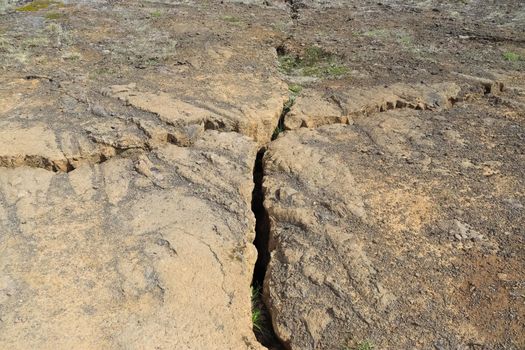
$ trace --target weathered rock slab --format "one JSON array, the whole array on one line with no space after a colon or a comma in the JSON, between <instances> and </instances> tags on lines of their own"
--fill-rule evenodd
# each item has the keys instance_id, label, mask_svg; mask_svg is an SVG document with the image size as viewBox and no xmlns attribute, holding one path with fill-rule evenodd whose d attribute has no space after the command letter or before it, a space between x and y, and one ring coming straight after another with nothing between
<instances>
[{"instance_id":1,"label":"weathered rock slab","mask_svg":"<svg viewBox=\"0 0 525 350\"><path fill-rule=\"evenodd\" d=\"M311 128L334 123L353 124L353 117L397 109L434 110L440 110L450 108L456 102L461 89L456 83L441 83L428 85L424 84L411 84L397 83L390 86L381 86L377 87L341 89L330 94L323 94L315 90L306 90L297 99L285 121L285 127L290 130L296 129L300 127L307 127Z\"/></svg>"},{"instance_id":2,"label":"weathered rock slab","mask_svg":"<svg viewBox=\"0 0 525 350\"><path fill-rule=\"evenodd\" d=\"M85 164L68 173L23 166L0 168L0 290L0 347L7 349L118 349L230 349L259 348L252 330L251 318L250 287L256 255L252 242L254 237L254 218L250 209L253 159L257 150L256 143L238 134L207 131L190 149L168 144L148 154L142 150L129 151L99 164ZM39 134L40 140L54 140Z\"/></svg>"},{"instance_id":3,"label":"weathered rock slab","mask_svg":"<svg viewBox=\"0 0 525 350\"><path fill-rule=\"evenodd\" d=\"M356 117L353 125L336 124L313 129L303 128L286 132L270 145L264 157L264 204L269 216L271 259L265 280L265 299L271 311L276 333L290 349L336 349L355 346L368 340L379 349L427 349L500 348L519 349L524 346L525 308L521 296L525 258L523 248L524 207L525 197L523 143L519 141L524 129L523 119L508 119L484 99L474 103L460 103L453 109L436 111L397 110Z\"/></svg>"}]
</instances>

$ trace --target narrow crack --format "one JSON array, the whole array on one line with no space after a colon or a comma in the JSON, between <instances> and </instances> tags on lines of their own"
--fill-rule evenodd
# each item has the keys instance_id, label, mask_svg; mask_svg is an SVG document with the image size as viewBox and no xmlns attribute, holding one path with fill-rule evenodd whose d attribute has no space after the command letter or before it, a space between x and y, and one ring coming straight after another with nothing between
<instances>
[{"instance_id":1,"label":"narrow crack","mask_svg":"<svg viewBox=\"0 0 525 350\"><path fill-rule=\"evenodd\" d=\"M266 268L269 261L270 255L268 250L269 228L269 218L263 204L264 196L262 187L263 179L263 166L262 161L266 150L265 146L258 151L253 172L254 188L252 194L252 200L251 207L256 219L256 234L254 244L258 251L258 257L254 271L253 283L262 286L266 272Z\"/></svg>"},{"instance_id":2,"label":"narrow crack","mask_svg":"<svg viewBox=\"0 0 525 350\"><path fill-rule=\"evenodd\" d=\"M256 219L256 235L253 243L257 249L258 253L258 257L255 265L252 283L252 320L254 333L258 341L264 346L272 350L284 350L285 348L277 337L273 328L272 319L269 310L263 301L263 286L267 268L270 258L269 246L270 229L269 216L263 205L264 198L263 187L263 178L264 174L263 165L263 157L267 148L263 147L257 152L253 174L254 188L252 194L252 200L251 207Z\"/></svg>"},{"instance_id":3,"label":"narrow crack","mask_svg":"<svg viewBox=\"0 0 525 350\"><path fill-rule=\"evenodd\" d=\"M271 140L272 141L278 138L279 134L285 131L285 120L286 116L291 110L295 102L296 96L295 94L291 94L289 98L284 104L279 118L278 123L272 135Z\"/></svg>"},{"instance_id":4,"label":"narrow crack","mask_svg":"<svg viewBox=\"0 0 525 350\"><path fill-rule=\"evenodd\" d=\"M264 196L263 187L264 173L263 160L267 144L258 151L255 161L253 173L253 186L251 207L256 219L256 235L253 243L258 251L258 257L254 269L252 284L252 315L253 329L257 339L262 345L273 350L282 350L289 349L286 345L276 334L273 327L270 311L264 301L269 299L267 295L263 296L263 288L267 272L267 268L271 258L269 249L270 233L270 221L268 213L264 206ZM380 113L389 110L406 108L418 110L435 110L439 105L416 103L399 96L398 100L381 105L375 106L374 111L368 113ZM276 127L270 142L276 140L285 129L285 119L295 103L296 94L291 94L289 99L285 102ZM338 97L332 96L332 100L343 113L347 112ZM446 98L452 108L462 99L455 96ZM362 115L367 115L367 112L362 112ZM284 50L281 46L277 50ZM489 91L486 87L485 94Z\"/></svg>"},{"instance_id":5,"label":"narrow crack","mask_svg":"<svg viewBox=\"0 0 525 350\"><path fill-rule=\"evenodd\" d=\"M37 155L22 155L20 156L0 156L0 168L16 168L24 166L34 168L39 168L57 173L60 172L68 172L72 170L73 166L69 160L65 158L56 160L43 156Z\"/></svg>"},{"instance_id":6,"label":"narrow crack","mask_svg":"<svg viewBox=\"0 0 525 350\"><path fill-rule=\"evenodd\" d=\"M119 148L108 145L104 145L108 147L106 151L102 150L94 154L86 156L74 157L69 158L65 154L63 158L55 159L45 156L40 155L0 156L0 168L8 168L12 169L22 167L38 168L57 173L68 173L76 169L80 166L86 164L92 165L101 164L117 156L122 156L127 151L138 149L145 149L141 147L135 147Z\"/></svg>"}]
</instances>

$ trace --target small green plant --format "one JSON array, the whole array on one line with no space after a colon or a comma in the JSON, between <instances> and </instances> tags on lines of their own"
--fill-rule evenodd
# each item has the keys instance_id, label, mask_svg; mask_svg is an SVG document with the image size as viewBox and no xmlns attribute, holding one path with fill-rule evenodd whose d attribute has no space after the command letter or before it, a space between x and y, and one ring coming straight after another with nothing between
<instances>
[{"instance_id":1,"label":"small green plant","mask_svg":"<svg viewBox=\"0 0 525 350\"><path fill-rule=\"evenodd\" d=\"M57 12L47 12L45 16L46 19L55 20L59 19L60 18L64 16L61 13Z\"/></svg>"},{"instance_id":2,"label":"small green plant","mask_svg":"<svg viewBox=\"0 0 525 350\"><path fill-rule=\"evenodd\" d=\"M301 85L295 84L290 84L288 88L291 93L297 95L302 91L303 87Z\"/></svg>"},{"instance_id":3,"label":"small green plant","mask_svg":"<svg viewBox=\"0 0 525 350\"><path fill-rule=\"evenodd\" d=\"M368 341L370 340L365 340L357 345L356 350L373 350L375 347L372 342Z\"/></svg>"},{"instance_id":4,"label":"small green plant","mask_svg":"<svg viewBox=\"0 0 525 350\"><path fill-rule=\"evenodd\" d=\"M335 56L331 53L322 49L321 47L316 46L312 46L308 48L307 48L305 52L305 54L303 60L305 64L311 66L319 63L325 61L331 61L334 57Z\"/></svg>"},{"instance_id":5,"label":"small green plant","mask_svg":"<svg viewBox=\"0 0 525 350\"><path fill-rule=\"evenodd\" d=\"M261 320L261 310L260 310L256 308L252 310L252 322L253 328L260 332L262 331Z\"/></svg>"},{"instance_id":6,"label":"small green plant","mask_svg":"<svg viewBox=\"0 0 525 350\"><path fill-rule=\"evenodd\" d=\"M27 4L17 8L16 11L25 12L33 12L48 8L49 6L54 5L58 6L59 7L63 7L64 5L61 1L53 0L35 0Z\"/></svg>"},{"instance_id":7,"label":"small green plant","mask_svg":"<svg viewBox=\"0 0 525 350\"><path fill-rule=\"evenodd\" d=\"M152 18L160 18L162 15L161 11L157 11L159 10L151 12L151 14L150 14Z\"/></svg>"},{"instance_id":8,"label":"small green plant","mask_svg":"<svg viewBox=\"0 0 525 350\"><path fill-rule=\"evenodd\" d=\"M284 55L279 56L279 67L281 71L287 74L291 74L295 68L299 65L298 62L298 58L288 54Z\"/></svg>"},{"instance_id":9,"label":"small green plant","mask_svg":"<svg viewBox=\"0 0 525 350\"><path fill-rule=\"evenodd\" d=\"M262 311L258 305L261 291L259 286L251 286L251 293L252 315L252 325L254 329L258 332L263 333L262 320Z\"/></svg>"},{"instance_id":10,"label":"small green plant","mask_svg":"<svg viewBox=\"0 0 525 350\"><path fill-rule=\"evenodd\" d=\"M339 57L317 46L314 46L307 48L301 56L289 54L283 54L279 56L279 67L282 72L288 75L299 75L317 77L335 77L343 75L347 73L348 69L341 64Z\"/></svg>"},{"instance_id":11,"label":"small green plant","mask_svg":"<svg viewBox=\"0 0 525 350\"><path fill-rule=\"evenodd\" d=\"M325 68L324 72L322 72L322 74L330 76L340 76L344 75L348 73L348 69L346 67L334 64L331 65Z\"/></svg>"},{"instance_id":12,"label":"small green plant","mask_svg":"<svg viewBox=\"0 0 525 350\"><path fill-rule=\"evenodd\" d=\"M369 340L365 340L356 344L356 343L350 340L349 340L345 343L347 344L342 347L342 350L373 350L375 349L375 345Z\"/></svg>"},{"instance_id":13,"label":"small green plant","mask_svg":"<svg viewBox=\"0 0 525 350\"><path fill-rule=\"evenodd\" d=\"M512 62L516 62L522 60L522 57L518 54L514 52L509 52L511 51L503 53L503 58L508 61Z\"/></svg>"}]
</instances>

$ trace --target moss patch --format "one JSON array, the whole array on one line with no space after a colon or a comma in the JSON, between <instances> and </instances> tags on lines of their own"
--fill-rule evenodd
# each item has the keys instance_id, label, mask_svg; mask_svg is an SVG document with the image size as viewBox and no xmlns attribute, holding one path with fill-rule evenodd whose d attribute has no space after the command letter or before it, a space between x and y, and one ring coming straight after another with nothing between
<instances>
[{"instance_id":1,"label":"moss patch","mask_svg":"<svg viewBox=\"0 0 525 350\"><path fill-rule=\"evenodd\" d=\"M156 11L154 11L150 13L150 16L153 18L160 18L162 16L162 12L158 10Z\"/></svg>"},{"instance_id":2,"label":"moss patch","mask_svg":"<svg viewBox=\"0 0 525 350\"><path fill-rule=\"evenodd\" d=\"M342 65L339 57L317 46L313 46L308 48L307 48L302 56L287 54L283 54L279 56L279 67L282 72L288 75L296 75L318 77L335 77L345 75L349 69Z\"/></svg>"},{"instance_id":3,"label":"moss patch","mask_svg":"<svg viewBox=\"0 0 525 350\"><path fill-rule=\"evenodd\" d=\"M289 91L293 94L297 95L302 91L303 87L301 85L297 84L292 84L290 85L289 86Z\"/></svg>"},{"instance_id":4,"label":"moss patch","mask_svg":"<svg viewBox=\"0 0 525 350\"><path fill-rule=\"evenodd\" d=\"M27 4L17 8L16 11L25 12L33 12L48 8L49 6L54 5L61 7L65 6L64 5L61 1L53 0L35 0Z\"/></svg>"},{"instance_id":5,"label":"moss patch","mask_svg":"<svg viewBox=\"0 0 525 350\"><path fill-rule=\"evenodd\" d=\"M64 15L58 12L47 12L45 16L46 19L55 20L59 19L60 18Z\"/></svg>"}]
</instances>

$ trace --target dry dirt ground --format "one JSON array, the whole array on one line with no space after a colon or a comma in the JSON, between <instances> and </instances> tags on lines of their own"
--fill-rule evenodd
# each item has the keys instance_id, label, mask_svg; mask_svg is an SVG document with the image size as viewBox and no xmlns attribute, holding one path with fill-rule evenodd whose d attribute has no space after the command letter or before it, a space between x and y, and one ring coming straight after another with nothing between
<instances>
[{"instance_id":1,"label":"dry dirt ground","mask_svg":"<svg viewBox=\"0 0 525 350\"><path fill-rule=\"evenodd\" d=\"M0 349L402 349L525 349L525 5L522 1L440 0L328 0L120 1L0 0Z\"/></svg>"}]
</instances>

